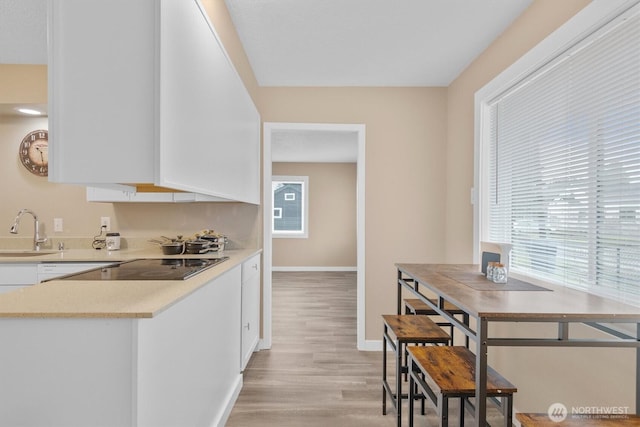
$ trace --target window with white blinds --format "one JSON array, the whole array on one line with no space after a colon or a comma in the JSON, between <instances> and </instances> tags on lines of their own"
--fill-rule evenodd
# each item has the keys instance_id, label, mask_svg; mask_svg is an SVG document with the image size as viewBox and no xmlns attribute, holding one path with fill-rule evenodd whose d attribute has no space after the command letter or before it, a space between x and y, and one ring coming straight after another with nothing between
<instances>
[{"instance_id":1,"label":"window with white blinds","mask_svg":"<svg viewBox=\"0 0 640 427\"><path fill-rule=\"evenodd\" d=\"M637 6L561 54L489 103L488 179L483 199L488 203L488 230L483 231L489 240L512 243L511 271L613 297L640 306L640 14Z\"/></svg>"}]
</instances>

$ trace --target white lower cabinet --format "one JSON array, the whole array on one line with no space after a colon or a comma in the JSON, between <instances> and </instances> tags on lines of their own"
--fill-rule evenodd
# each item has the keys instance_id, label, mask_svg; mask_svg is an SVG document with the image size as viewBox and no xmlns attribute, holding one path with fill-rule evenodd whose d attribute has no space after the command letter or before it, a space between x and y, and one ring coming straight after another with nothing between
<instances>
[{"instance_id":1,"label":"white lower cabinet","mask_svg":"<svg viewBox=\"0 0 640 427\"><path fill-rule=\"evenodd\" d=\"M244 262L242 266L242 304L241 355L241 370L244 370L253 353L256 349L259 341L260 329L260 260L260 254L255 256Z\"/></svg>"},{"instance_id":2,"label":"white lower cabinet","mask_svg":"<svg viewBox=\"0 0 640 427\"><path fill-rule=\"evenodd\" d=\"M0 390L0 426L65 426L174 427L179 426L202 427L223 426L242 387L242 375L238 368L241 344L237 326L241 320L241 265L227 271L152 318L16 318L0 318L0 341L3 347L0 368L2 383Z\"/></svg>"},{"instance_id":3,"label":"white lower cabinet","mask_svg":"<svg viewBox=\"0 0 640 427\"><path fill-rule=\"evenodd\" d=\"M156 317L138 322L137 335L136 404L137 427L214 426L223 427L242 386L242 376L237 367L240 349L240 336L235 328L228 327L240 323L239 307L241 295L238 285L241 279L241 268L237 266L198 290Z\"/></svg>"},{"instance_id":4,"label":"white lower cabinet","mask_svg":"<svg viewBox=\"0 0 640 427\"><path fill-rule=\"evenodd\" d=\"M0 293L4 293L27 286L32 285L38 282L37 277L37 263L2 263L0 266Z\"/></svg>"}]
</instances>

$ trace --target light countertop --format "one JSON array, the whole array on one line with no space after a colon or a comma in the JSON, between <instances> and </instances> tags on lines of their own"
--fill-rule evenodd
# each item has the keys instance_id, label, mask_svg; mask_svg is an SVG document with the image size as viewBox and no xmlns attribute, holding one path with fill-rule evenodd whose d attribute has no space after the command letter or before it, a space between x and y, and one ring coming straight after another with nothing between
<instances>
[{"instance_id":1,"label":"light countertop","mask_svg":"<svg viewBox=\"0 0 640 427\"><path fill-rule=\"evenodd\" d=\"M0 318L152 318L212 280L239 265L252 256L262 251L258 249L234 250L225 250L222 254L212 253L201 255L182 255L166 256L156 247L118 251L92 250L70 250L59 253L34 257L1 257L0 263L28 262L33 263L64 262L114 262L142 258L209 258L228 255L228 260L204 271L186 280L156 281L72 281L54 280L29 286L4 294L0 294Z\"/></svg>"}]
</instances>

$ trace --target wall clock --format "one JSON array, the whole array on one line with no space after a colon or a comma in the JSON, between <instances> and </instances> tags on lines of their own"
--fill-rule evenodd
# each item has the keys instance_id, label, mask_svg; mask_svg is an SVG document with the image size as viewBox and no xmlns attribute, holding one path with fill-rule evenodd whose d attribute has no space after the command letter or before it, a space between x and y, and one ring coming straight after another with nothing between
<instances>
[{"instance_id":1,"label":"wall clock","mask_svg":"<svg viewBox=\"0 0 640 427\"><path fill-rule=\"evenodd\" d=\"M24 167L32 173L39 176L48 176L48 130L36 130L27 134L23 139L19 148L19 156Z\"/></svg>"}]
</instances>

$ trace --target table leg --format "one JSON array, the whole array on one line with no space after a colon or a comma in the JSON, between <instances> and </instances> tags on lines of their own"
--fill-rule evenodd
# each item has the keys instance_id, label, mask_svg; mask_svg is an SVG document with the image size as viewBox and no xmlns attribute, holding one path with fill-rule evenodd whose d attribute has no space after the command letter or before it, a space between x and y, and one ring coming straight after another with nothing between
<instances>
[{"instance_id":1,"label":"table leg","mask_svg":"<svg viewBox=\"0 0 640 427\"><path fill-rule=\"evenodd\" d=\"M464 324L468 329L469 325L469 315L468 313L464 313L463 316L463 322ZM468 348L469 348L469 336L465 334L465 347Z\"/></svg>"},{"instance_id":2,"label":"table leg","mask_svg":"<svg viewBox=\"0 0 640 427\"><path fill-rule=\"evenodd\" d=\"M487 382L487 355L488 347L487 343L488 331L488 321L484 318L479 318L477 324L476 361L476 388L475 425L478 427L486 425L486 406L487 392L486 388Z\"/></svg>"},{"instance_id":3,"label":"table leg","mask_svg":"<svg viewBox=\"0 0 640 427\"><path fill-rule=\"evenodd\" d=\"M397 314L399 315L401 314L402 296L402 286L400 282L402 278L402 274L399 269L397 272Z\"/></svg>"},{"instance_id":4,"label":"table leg","mask_svg":"<svg viewBox=\"0 0 640 427\"><path fill-rule=\"evenodd\" d=\"M636 347L636 397L635 406L636 414L640 415L640 347ZM636 327L636 335L639 342L640 340L640 323L638 323Z\"/></svg>"},{"instance_id":5,"label":"table leg","mask_svg":"<svg viewBox=\"0 0 640 427\"><path fill-rule=\"evenodd\" d=\"M382 371L383 369L382 376L383 380L382 393L382 414L386 416L386 389L385 384L387 380L387 342L386 338L387 332L387 328L386 323L383 328L383 364Z\"/></svg>"}]
</instances>

